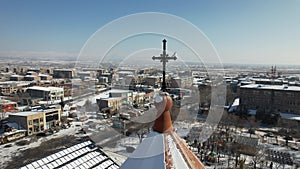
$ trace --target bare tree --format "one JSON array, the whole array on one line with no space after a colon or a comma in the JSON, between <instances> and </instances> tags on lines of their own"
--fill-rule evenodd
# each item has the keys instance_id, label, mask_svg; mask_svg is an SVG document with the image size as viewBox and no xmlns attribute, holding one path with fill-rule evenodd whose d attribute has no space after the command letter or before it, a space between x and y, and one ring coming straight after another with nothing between
<instances>
[{"instance_id":1,"label":"bare tree","mask_svg":"<svg viewBox=\"0 0 300 169\"><path fill-rule=\"evenodd\" d=\"M138 136L140 143L142 142L143 138L145 138L148 133L148 130L144 128L136 132L137 137Z\"/></svg>"},{"instance_id":2,"label":"bare tree","mask_svg":"<svg viewBox=\"0 0 300 169\"><path fill-rule=\"evenodd\" d=\"M254 165L254 169L256 169L256 167L257 163L258 163L264 159L264 151L257 147L256 146L253 153L254 157L253 155L252 158Z\"/></svg>"}]
</instances>

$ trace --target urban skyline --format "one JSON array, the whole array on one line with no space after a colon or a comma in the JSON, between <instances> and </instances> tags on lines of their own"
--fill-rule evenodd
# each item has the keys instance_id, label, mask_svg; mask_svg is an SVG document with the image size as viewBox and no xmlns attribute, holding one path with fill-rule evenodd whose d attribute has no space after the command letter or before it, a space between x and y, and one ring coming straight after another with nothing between
<instances>
[{"instance_id":1,"label":"urban skyline","mask_svg":"<svg viewBox=\"0 0 300 169\"><path fill-rule=\"evenodd\" d=\"M38 62L27 62L32 65L14 64L1 68L2 81L0 85L1 97L1 153L0 167L7 168L50 166L49 168L68 166L72 168L79 166L86 168L93 166L127 166L126 159L130 161L130 157L140 148L151 148L146 145L151 136L152 131L162 131L154 127L163 124L171 124L165 122L154 125L151 130L151 122L158 120L156 112L161 110L155 104L161 100L157 97L160 92L162 72L161 68L137 67L122 67L114 68L112 64L107 68L80 67L74 68L67 63L60 63L61 69L51 61L48 66L37 68L32 66L39 66ZM179 148L185 151L191 149L193 153L189 153L188 158L196 156L207 169L213 168L246 166L251 168L279 166L284 168L299 167L299 116L300 97L299 69L280 71L273 65L271 69L242 67L238 69L228 67L224 75L219 78L220 72L218 68L212 68L211 76L207 74L207 70L197 64L190 65L193 69L187 69L182 65L170 65L178 60L167 63L167 91L172 99L171 118L177 134L171 136L179 139L168 141L168 144L187 145ZM110 163L98 159L89 161L87 156L98 156L102 154ZM57 151L64 143L68 143L67 150ZM83 147L87 138L91 141L88 149ZM174 148L170 148L173 161L176 153ZM180 162L174 165L182 165L188 162L180 158ZM45 156L49 149L55 150L55 155L50 153ZM155 145L163 145L158 140L154 139ZM64 154L71 149L72 155ZM16 151L23 152L19 155L14 155ZM216 103L222 101L226 97L226 103ZM159 158L154 158L159 162L164 162ZM166 164L172 165L167 159ZM56 155L59 159L51 158ZM216 84L217 79L222 80ZM137 155L144 157L141 153ZM227 96L222 97L222 93Z\"/></svg>"}]
</instances>

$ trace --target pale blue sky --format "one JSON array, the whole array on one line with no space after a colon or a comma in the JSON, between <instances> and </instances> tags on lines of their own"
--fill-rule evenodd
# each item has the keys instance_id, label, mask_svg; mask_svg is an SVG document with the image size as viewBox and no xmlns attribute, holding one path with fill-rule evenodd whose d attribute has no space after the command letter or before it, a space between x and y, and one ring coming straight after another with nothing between
<instances>
[{"instance_id":1,"label":"pale blue sky","mask_svg":"<svg viewBox=\"0 0 300 169\"><path fill-rule=\"evenodd\" d=\"M158 12L169 13L184 18L192 23L205 33L215 46L223 62L228 63L252 63L275 64L296 64L300 65L300 9L300 1L294 0L251 0L246 1L234 0L181 1L175 0L152 1L140 0L125 0L121 1L109 0L102 1L90 0L86 1L72 0L48 0L39 1L30 0L26 1L14 0L0 0L0 56L15 56L34 55L47 56L51 55L56 56L62 55L69 56L77 56L81 48L89 37L101 27L117 18L130 14L141 12Z\"/></svg>"}]
</instances>

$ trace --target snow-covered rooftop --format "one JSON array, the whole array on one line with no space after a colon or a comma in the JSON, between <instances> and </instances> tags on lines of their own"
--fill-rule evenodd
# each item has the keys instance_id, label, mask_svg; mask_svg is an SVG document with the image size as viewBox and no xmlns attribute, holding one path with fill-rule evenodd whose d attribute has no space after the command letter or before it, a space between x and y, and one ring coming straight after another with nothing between
<instances>
[{"instance_id":1,"label":"snow-covered rooftop","mask_svg":"<svg viewBox=\"0 0 300 169\"><path fill-rule=\"evenodd\" d=\"M17 102L15 102L8 100L2 99L0 96L0 103L1 105L8 104L17 104Z\"/></svg>"},{"instance_id":2,"label":"snow-covered rooftop","mask_svg":"<svg viewBox=\"0 0 300 169\"><path fill-rule=\"evenodd\" d=\"M34 115L36 114L40 114L42 112L40 111L26 111L24 112L12 113L9 115L16 116L26 116L24 117Z\"/></svg>"},{"instance_id":3,"label":"snow-covered rooftop","mask_svg":"<svg viewBox=\"0 0 300 169\"><path fill-rule=\"evenodd\" d=\"M284 113L280 113L281 118L285 119L294 120L300 121L300 115L298 114L294 114Z\"/></svg>"},{"instance_id":4,"label":"snow-covered rooftop","mask_svg":"<svg viewBox=\"0 0 300 169\"><path fill-rule=\"evenodd\" d=\"M22 169L41 168L66 168L64 169L73 168L94 168L105 169L103 168L112 169L118 169L119 167L117 163L116 163L97 147L94 144L94 143L89 140L88 140L65 149L38 160L30 163L20 168Z\"/></svg>"},{"instance_id":5,"label":"snow-covered rooftop","mask_svg":"<svg viewBox=\"0 0 300 169\"><path fill-rule=\"evenodd\" d=\"M296 86L279 85L270 85L254 84L251 84L247 85L241 86L241 88L258 89L267 90L278 90L293 91L300 91L300 87Z\"/></svg>"},{"instance_id":6,"label":"snow-covered rooftop","mask_svg":"<svg viewBox=\"0 0 300 169\"><path fill-rule=\"evenodd\" d=\"M239 105L239 98L236 98L228 111L229 112L231 112L236 111Z\"/></svg>"},{"instance_id":7,"label":"snow-covered rooftop","mask_svg":"<svg viewBox=\"0 0 300 169\"><path fill-rule=\"evenodd\" d=\"M113 93L127 93L132 91L129 90L115 89L114 89L112 89L108 92Z\"/></svg>"},{"instance_id":8,"label":"snow-covered rooftop","mask_svg":"<svg viewBox=\"0 0 300 169\"><path fill-rule=\"evenodd\" d=\"M56 90L63 91L63 88L57 87L45 87L37 86L33 86L28 88L28 89L34 90L49 91Z\"/></svg>"}]
</instances>

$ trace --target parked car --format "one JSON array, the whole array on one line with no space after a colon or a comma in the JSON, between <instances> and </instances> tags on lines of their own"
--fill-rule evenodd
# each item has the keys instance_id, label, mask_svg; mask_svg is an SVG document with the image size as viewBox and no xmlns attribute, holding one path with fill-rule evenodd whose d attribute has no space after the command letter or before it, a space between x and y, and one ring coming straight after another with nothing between
<instances>
[{"instance_id":1,"label":"parked car","mask_svg":"<svg viewBox=\"0 0 300 169\"><path fill-rule=\"evenodd\" d=\"M265 137L275 137L274 134L269 132L269 133L264 134Z\"/></svg>"}]
</instances>

